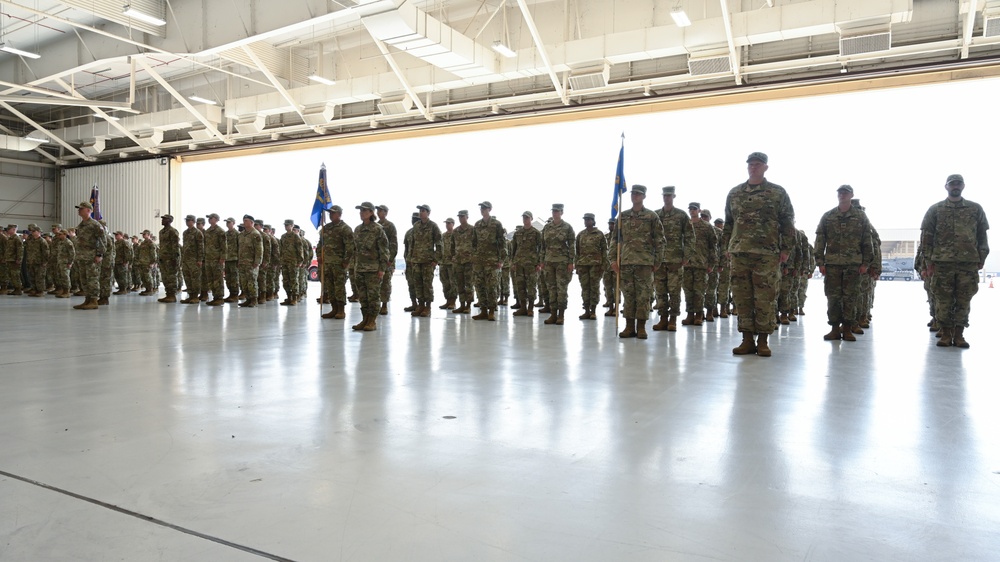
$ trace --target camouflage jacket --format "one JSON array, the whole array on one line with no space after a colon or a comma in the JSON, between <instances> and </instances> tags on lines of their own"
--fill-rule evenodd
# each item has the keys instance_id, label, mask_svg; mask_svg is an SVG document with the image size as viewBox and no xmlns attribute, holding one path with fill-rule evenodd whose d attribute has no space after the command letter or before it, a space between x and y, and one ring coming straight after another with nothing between
<instances>
[{"instance_id":1,"label":"camouflage jacket","mask_svg":"<svg viewBox=\"0 0 1000 562\"><path fill-rule=\"evenodd\" d=\"M64 239L60 240L57 238L52 245L52 253L57 266L66 267L70 265L74 262L76 252L75 247L69 239Z\"/></svg>"},{"instance_id":2,"label":"camouflage jacket","mask_svg":"<svg viewBox=\"0 0 1000 562\"><path fill-rule=\"evenodd\" d=\"M330 264L336 267L350 268L354 260L355 250L355 232L342 220L337 223L328 223L324 225L320 233L320 240L317 247L321 262L330 260Z\"/></svg>"},{"instance_id":3,"label":"camouflage jacket","mask_svg":"<svg viewBox=\"0 0 1000 562\"><path fill-rule=\"evenodd\" d=\"M956 202L945 200L930 207L924 216L921 227L921 246L926 260L932 263L938 262L975 263L981 267L985 262L989 252L987 233L989 226L984 211L980 205L964 198Z\"/></svg>"},{"instance_id":4,"label":"camouflage jacket","mask_svg":"<svg viewBox=\"0 0 1000 562\"><path fill-rule=\"evenodd\" d=\"M408 263L410 262L410 258L413 242L413 228L411 227L404 235L404 250L403 257L405 262Z\"/></svg>"},{"instance_id":5,"label":"camouflage jacket","mask_svg":"<svg viewBox=\"0 0 1000 562\"><path fill-rule=\"evenodd\" d=\"M104 232L105 244L105 252L102 261L100 265L103 270L109 270L113 268L117 260L115 241L114 236L109 232Z\"/></svg>"},{"instance_id":6,"label":"camouflage jacket","mask_svg":"<svg viewBox=\"0 0 1000 562\"><path fill-rule=\"evenodd\" d=\"M226 232L220 225L216 224L208 227L204 233L205 255L205 261L216 264L221 260L226 260L228 253L228 237Z\"/></svg>"},{"instance_id":7,"label":"camouflage jacket","mask_svg":"<svg viewBox=\"0 0 1000 562\"><path fill-rule=\"evenodd\" d=\"M566 221L562 221L557 225L554 221L545 225L542 230L542 263L575 263L575 231Z\"/></svg>"},{"instance_id":8,"label":"camouflage jacket","mask_svg":"<svg viewBox=\"0 0 1000 562\"><path fill-rule=\"evenodd\" d=\"M796 268L800 274L807 275L812 274L816 267L816 261L814 255L813 248L809 243L808 237L803 230L797 230L797 238L799 246L802 250L802 254L800 263Z\"/></svg>"},{"instance_id":9,"label":"camouflage jacket","mask_svg":"<svg viewBox=\"0 0 1000 562\"><path fill-rule=\"evenodd\" d=\"M817 227L813 253L817 265L823 267L828 264L833 265L867 265L872 263L874 256L870 224L864 212L852 206L845 212L841 212L837 206L822 215Z\"/></svg>"},{"instance_id":10,"label":"camouflage jacket","mask_svg":"<svg viewBox=\"0 0 1000 562\"><path fill-rule=\"evenodd\" d=\"M541 232L533 226L532 226L515 231L512 243L512 265L515 267L523 267L536 268L541 262L541 255L542 241Z\"/></svg>"},{"instance_id":11,"label":"camouflage jacket","mask_svg":"<svg viewBox=\"0 0 1000 562\"><path fill-rule=\"evenodd\" d=\"M397 257L398 251L398 236L396 226L391 221L385 220L383 221L379 221L379 225L382 226L387 238L389 246L389 262L394 262Z\"/></svg>"},{"instance_id":12,"label":"camouflage jacket","mask_svg":"<svg viewBox=\"0 0 1000 562\"><path fill-rule=\"evenodd\" d=\"M279 242L281 247L280 251L281 259L283 265L296 265L304 263L306 259L302 245L300 236L294 232L285 232L281 237Z\"/></svg>"},{"instance_id":13,"label":"camouflage jacket","mask_svg":"<svg viewBox=\"0 0 1000 562\"><path fill-rule=\"evenodd\" d=\"M160 230L158 239L159 245L159 255L162 260L172 260L177 261L180 257L180 236L178 231L173 227L168 225Z\"/></svg>"},{"instance_id":14,"label":"camouflage jacket","mask_svg":"<svg viewBox=\"0 0 1000 562\"><path fill-rule=\"evenodd\" d=\"M16 266L20 266L23 259L24 243L19 235L16 234L7 240L5 254L4 252L3 260Z\"/></svg>"},{"instance_id":15,"label":"camouflage jacket","mask_svg":"<svg viewBox=\"0 0 1000 562\"><path fill-rule=\"evenodd\" d=\"M662 222L664 238L662 263L679 264L692 259L696 240L696 235L689 214L675 207L668 211L661 208L655 212Z\"/></svg>"},{"instance_id":16,"label":"camouflage jacket","mask_svg":"<svg viewBox=\"0 0 1000 562\"><path fill-rule=\"evenodd\" d=\"M235 228L231 230L227 229L225 233L226 239L226 261L234 261L238 260L239 254L239 231Z\"/></svg>"},{"instance_id":17,"label":"camouflage jacket","mask_svg":"<svg viewBox=\"0 0 1000 562\"><path fill-rule=\"evenodd\" d=\"M36 238L32 235L24 242L25 254L25 262L30 266L35 266L47 264L49 260L49 246L46 240L42 237Z\"/></svg>"},{"instance_id":18,"label":"camouflage jacket","mask_svg":"<svg viewBox=\"0 0 1000 562\"><path fill-rule=\"evenodd\" d=\"M577 234L575 247L576 255L576 262L577 266L598 266L607 267L608 244L603 232L595 228L590 229L586 229Z\"/></svg>"},{"instance_id":19,"label":"camouflage jacket","mask_svg":"<svg viewBox=\"0 0 1000 562\"><path fill-rule=\"evenodd\" d=\"M476 260L482 263L502 264L507 258L506 234L502 224L495 217L490 217L489 221L482 219L476 222L473 228L474 235L473 240Z\"/></svg>"},{"instance_id":20,"label":"camouflage jacket","mask_svg":"<svg viewBox=\"0 0 1000 562\"><path fill-rule=\"evenodd\" d=\"M311 260L315 257L315 253L312 245L310 241L300 232L299 236L303 254L305 257L305 265L308 267L310 264Z\"/></svg>"},{"instance_id":21,"label":"camouflage jacket","mask_svg":"<svg viewBox=\"0 0 1000 562\"><path fill-rule=\"evenodd\" d=\"M452 265L454 262L454 231L450 232L446 230L442 233L442 265Z\"/></svg>"},{"instance_id":22,"label":"camouflage jacket","mask_svg":"<svg viewBox=\"0 0 1000 562\"><path fill-rule=\"evenodd\" d=\"M114 243L116 258L116 263L123 265L126 265L132 263L134 258L132 248L131 242L125 238L121 240L115 240L115 245Z\"/></svg>"},{"instance_id":23,"label":"camouflage jacket","mask_svg":"<svg viewBox=\"0 0 1000 562\"><path fill-rule=\"evenodd\" d=\"M615 238L611 251L615 255L620 255L622 265L645 265L652 266L663 262L663 250L662 246L664 242L663 226L659 216L654 212L644 207L638 211L634 211L630 208L621 213L618 227L621 231L620 239Z\"/></svg>"},{"instance_id":24,"label":"camouflage jacket","mask_svg":"<svg viewBox=\"0 0 1000 562\"><path fill-rule=\"evenodd\" d=\"M715 268L717 263L718 247L719 243L715 228L710 224L700 219L689 219L695 234L694 239L693 250L688 265L693 267L705 269L710 268Z\"/></svg>"},{"instance_id":25,"label":"camouflage jacket","mask_svg":"<svg viewBox=\"0 0 1000 562\"><path fill-rule=\"evenodd\" d=\"M731 260L726 258L726 253L722 243L723 232L723 228L714 227L718 242L717 266L723 269L724 271L731 267Z\"/></svg>"},{"instance_id":26,"label":"camouflage jacket","mask_svg":"<svg viewBox=\"0 0 1000 562\"><path fill-rule=\"evenodd\" d=\"M389 260L388 240L382 227L377 222L369 222L357 226L354 231L354 237L356 248L356 252L354 256L354 269L359 272L383 272L387 270L387 264Z\"/></svg>"},{"instance_id":27,"label":"camouflage jacket","mask_svg":"<svg viewBox=\"0 0 1000 562\"><path fill-rule=\"evenodd\" d=\"M434 221L428 220L426 223L419 221L413 225L412 232L412 242L409 260L410 262L419 264L435 262L440 262L442 257L442 250L441 246L442 242L440 229Z\"/></svg>"},{"instance_id":28,"label":"camouflage jacket","mask_svg":"<svg viewBox=\"0 0 1000 562\"><path fill-rule=\"evenodd\" d=\"M474 262L474 233L473 226L468 224L464 225L460 225L454 229L453 248L454 246L454 264L465 264Z\"/></svg>"},{"instance_id":29,"label":"camouflage jacket","mask_svg":"<svg viewBox=\"0 0 1000 562\"><path fill-rule=\"evenodd\" d=\"M135 260L137 264L143 265L147 266L157 262L157 248L155 243L151 240L143 240L139 245L139 247L135 255Z\"/></svg>"},{"instance_id":30,"label":"camouflage jacket","mask_svg":"<svg viewBox=\"0 0 1000 562\"><path fill-rule=\"evenodd\" d=\"M239 266L255 268L261 265L263 257L263 239L261 233L253 228L249 228L240 233L238 246L239 252L238 262Z\"/></svg>"},{"instance_id":31,"label":"camouflage jacket","mask_svg":"<svg viewBox=\"0 0 1000 562\"><path fill-rule=\"evenodd\" d=\"M91 218L82 221L76 228L77 260L93 260L95 257L104 255L106 251L106 239L101 225L95 219Z\"/></svg>"},{"instance_id":32,"label":"camouflage jacket","mask_svg":"<svg viewBox=\"0 0 1000 562\"><path fill-rule=\"evenodd\" d=\"M182 259L186 261L205 261L205 245L204 234L195 227L189 227L183 233Z\"/></svg>"},{"instance_id":33,"label":"camouflage jacket","mask_svg":"<svg viewBox=\"0 0 1000 562\"><path fill-rule=\"evenodd\" d=\"M725 223L722 242L727 252L772 255L789 252L794 242L794 211L787 193L782 187L765 180L759 185L753 186L746 182L731 189L727 197L725 209Z\"/></svg>"},{"instance_id":34,"label":"camouflage jacket","mask_svg":"<svg viewBox=\"0 0 1000 562\"><path fill-rule=\"evenodd\" d=\"M278 238L268 232L267 241L270 245L270 266L277 267L281 262L281 247Z\"/></svg>"}]
</instances>

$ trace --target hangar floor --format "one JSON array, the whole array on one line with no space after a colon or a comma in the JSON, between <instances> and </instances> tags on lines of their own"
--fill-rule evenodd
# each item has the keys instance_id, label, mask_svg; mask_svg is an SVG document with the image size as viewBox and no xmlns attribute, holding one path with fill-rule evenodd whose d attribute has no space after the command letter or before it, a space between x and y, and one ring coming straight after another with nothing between
<instances>
[{"instance_id":1,"label":"hangar floor","mask_svg":"<svg viewBox=\"0 0 1000 562\"><path fill-rule=\"evenodd\" d=\"M160 304L138 296L113 297L111 306L96 312L71 311L69 300L0 297L3 348L0 406L0 560L184 560L715 561L995 560L1000 547L1000 371L995 352L1000 291L984 288L974 300L970 350L936 348L925 326L926 308L920 283L880 282L873 328L856 343L827 343L822 284L812 282L805 317L775 334L773 358L734 357L735 317L673 334L651 332L649 341L618 340L612 319L581 323L574 305L564 327L544 326L541 317L479 322L435 309L432 319L410 319L400 298L374 334L349 331L361 314L354 306L347 321L321 320L318 305L245 309Z\"/></svg>"}]
</instances>

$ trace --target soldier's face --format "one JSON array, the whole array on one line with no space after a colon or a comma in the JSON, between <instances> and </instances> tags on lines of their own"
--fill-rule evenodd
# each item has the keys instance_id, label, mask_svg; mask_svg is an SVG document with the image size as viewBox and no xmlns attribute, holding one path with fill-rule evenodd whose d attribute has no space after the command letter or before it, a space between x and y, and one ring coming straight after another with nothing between
<instances>
[{"instance_id":1,"label":"soldier's face","mask_svg":"<svg viewBox=\"0 0 1000 562\"><path fill-rule=\"evenodd\" d=\"M446 231L448 232L452 232L454 227L454 223L452 222L447 222L445 223L446 227Z\"/></svg>"},{"instance_id":2,"label":"soldier's face","mask_svg":"<svg viewBox=\"0 0 1000 562\"><path fill-rule=\"evenodd\" d=\"M249 219L244 219L243 222L244 229L252 229L253 227L253 221Z\"/></svg>"},{"instance_id":3,"label":"soldier's face","mask_svg":"<svg viewBox=\"0 0 1000 562\"><path fill-rule=\"evenodd\" d=\"M212 217L208 219L208 221L211 226L215 226L218 223L219 219Z\"/></svg>"},{"instance_id":4,"label":"soldier's face","mask_svg":"<svg viewBox=\"0 0 1000 562\"><path fill-rule=\"evenodd\" d=\"M468 221L468 217L465 215L460 215L459 218L460 224L463 225L467 225Z\"/></svg>"},{"instance_id":5,"label":"soldier's face","mask_svg":"<svg viewBox=\"0 0 1000 562\"><path fill-rule=\"evenodd\" d=\"M41 237L41 232L36 230L32 231L31 232L31 237L37 239Z\"/></svg>"},{"instance_id":6,"label":"soldier's face","mask_svg":"<svg viewBox=\"0 0 1000 562\"><path fill-rule=\"evenodd\" d=\"M689 208L689 213L692 219L696 219L700 220L700 210L696 208Z\"/></svg>"},{"instance_id":7,"label":"soldier's face","mask_svg":"<svg viewBox=\"0 0 1000 562\"><path fill-rule=\"evenodd\" d=\"M840 190L837 193L838 201L840 204L849 205L854 194L845 190Z\"/></svg>"},{"instance_id":8,"label":"soldier's face","mask_svg":"<svg viewBox=\"0 0 1000 562\"><path fill-rule=\"evenodd\" d=\"M641 204L645 197L643 193L636 191L630 191L630 198L633 205L636 206Z\"/></svg>"},{"instance_id":9,"label":"soldier's face","mask_svg":"<svg viewBox=\"0 0 1000 562\"><path fill-rule=\"evenodd\" d=\"M426 222L429 218L429 211L421 209L420 211L419 209L419 215L420 219L422 222Z\"/></svg>"},{"instance_id":10,"label":"soldier's face","mask_svg":"<svg viewBox=\"0 0 1000 562\"><path fill-rule=\"evenodd\" d=\"M489 218L490 214L490 209L486 207L482 207L480 208L481 212L481 216L485 219L485 218Z\"/></svg>"},{"instance_id":11,"label":"soldier's face","mask_svg":"<svg viewBox=\"0 0 1000 562\"><path fill-rule=\"evenodd\" d=\"M663 202L666 207L672 207L673 205L674 200L675 196L674 194L666 194L664 195L663 196Z\"/></svg>"},{"instance_id":12,"label":"soldier's face","mask_svg":"<svg viewBox=\"0 0 1000 562\"><path fill-rule=\"evenodd\" d=\"M556 210L552 210L552 215L553 221L558 223L560 221L563 214L563 211Z\"/></svg>"},{"instance_id":13,"label":"soldier's face","mask_svg":"<svg viewBox=\"0 0 1000 562\"><path fill-rule=\"evenodd\" d=\"M950 197L959 197L961 196L965 186L964 182L954 181L946 184L946 189Z\"/></svg>"},{"instance_id":14,"label":"soldier's face","mask_svg":"<svg viewBox=\"0 0 1000 562\"><path fill-rule=\"evenodd\" d=\"M235 228L235 222L228 221L226 222L227 228L227 229L231 230Z\"/></svg>"},{"instance_id":15,"label":"soldier's face","mask_svg":"<svg viewBox=\"0 0 1000 562\"><path fill-rule=\"evenodd\" d=\"M758 160L751 160L747 165L748 175L752 182L756 183L763 179L764 175L768 168L768 165Z\"/></svg>"},{"instance_id":16,"label":"soldier's face","mask_svg":"<svg viewBox=\"0 0 1000 562\"><path fill-rule=\"evenodd\" d=\"M373 214L371 210L365 209L360 209L360 217L362 221L368 223ZM422 216L427 211L421 211Z\"/></svg>"},{"instance_id":17,"label":"soldier's face","mask_svg":"<svg viewBox=\"0 0 1000 562\"><path fill-rule=\"evenodd\" d=\"M167 226L171 224L171 220L166 218L161 218L161 225L163 226Z\"/></svg>"},{"instance_id":18,"label":"soldier's face","mask_svg":"<svg viewBox=\"0 0 1000 562\"><path fill-rule=\"evenodd\" d=\"M532 219L527 216L522 216L523 222L523 226L526 228L530 227L532 223Z\"/></svg>"},{"instance_id":19,"label":"soldier's face","mask_svg":"<svg viewBox=\"0 0 1000 562\"><path fill-rule=\"evenodd\" d=\"M594 227L596 223L595 219L586 218L585 220L584 218L585 226L588 230L589 229Z\"/></svg>"},{"instance_id":20,"label":"soldier's face","mask_svg":"<svg viewBox=\"0 0 1000 562\"><path fill-rule=\"evenodd\" d=\"M335 224L340 222L341 218L341 213L339 212L331 212L329 214L331 221Z\"/></svg>"},{"instance_id":21,"label":"soldier's face","mask_svg":"<svg viewBox=\"0 0 1000 562\"><path fill-rule=\"evenodd\" d=\"M385 220L385 219L387 215L387 211L378 208L377 212L377 216L379 220Z\"/></svg>"},{"instance_id":22,"label":"soldier's face","mask_svg":"<svg viewBox=\"0 0 1000 562\"><path fill-rule=\"evenodd\" d=\"M186 220L186 226L189 228L194 226L195 225L195 221L191 220Z\"/></svg>"},{"instance_id":23,"label":"soldier's face","mask_svg":"<svg viewBox=\"0 0 1000 562\"><path fill-rule=\"evenodd\" d=\"M292 232L293 228L293 225L284 225L286 233L287 232Z\"/></svg>"}]
</instances>

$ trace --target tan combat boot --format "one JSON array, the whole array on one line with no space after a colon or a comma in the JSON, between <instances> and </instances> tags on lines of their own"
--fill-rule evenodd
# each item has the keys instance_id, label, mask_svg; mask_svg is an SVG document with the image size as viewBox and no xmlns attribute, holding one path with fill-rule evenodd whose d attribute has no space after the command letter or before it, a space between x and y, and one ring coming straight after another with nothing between
<instances>
[{"instance_id":1,"label":"tan combat boot","mask_svg":"<svg viewBox=\"0 0 1000 562\"><path fill-rule=\"evenodd\" d=\"M751 332L742 332L743 338L741 345L733 349L733 355L747 355L756 353L757 349L754 339L754 334Z\"/></svg>"},{"instance_id":2,"label":"tan combat boot","mask_svg":"<svg viewBox=\"0 0 1000 562\"><path fill-rule=\"evenodd\" d=\"M780 324L784 325L788 325L790 323L789 319L788 314L784 312L780 314L779 319Z\"/></svg>"},{"instance_id":3,"label":"tan combat boot","mask_svg":"<svg viewBox=\"0 0 1000 562\"><path fill-rule=\"evenodd\" d=\"M722 318L724 319L729 317L729 309L728 305L725 305L721 307L721 311L720 312L717 316L718 318Z\"/></svg>"},{"instance_id":4,"label":"tan combat boot","mask_svg":"<svg viewBox=\"0 0 1000 562\"><path fill-rule=\"evenodd\" d=\"M704 313L700 311L696 313L695 314L693 320L693 325L696 326L702 326L704 321Z\"/></svg>"},{"instance_id":5,"label":"tan combat boot","mask_svg":"<svg viewBox=\"0 0 1000 562\"><path fill-rule=\"evenodd\" d=\"M795 313L794 309L788 313L788 318L790 322L797 322L797 317Z\"/></svg>"},{"instance_id":6,"label":"tan combat boot","mask_svg":"<svg viewBox=\"0 0 1000 562\"><path fill-rule=\"evenodd\" d=\"M636 330L635 332L636 320L634 319L626 318L626 325L624 330L618 334L620 338L631 338L636 337Z\"/></svg>"},{"instance_id":7,"label":"tan combat boot","mask_svg":"<svg viewBox=\"0 0 1000 562\"><path fill-rule=\"evenodd\" d=\"M207 302L206 305L209 306L219 306L223 305L225 301L221 298L217 296L212 300Z\"/></svg>"},{"instance_id":8,"label":"tan combat boot","mask_svg":"<svg viewBox=\"0 0 1000 562\"><path fill-rule=\"evenodd\" d=\"M481 311L477 314L472 316L472 320L488 320L488 311L484 306L478 310Z\"/></svg>"},{"instance_id":9,"label":"tan combat boot","mask_svg":"<svg viewBox=\"0 0 1000 562\"><path fill-rule=\"evenodd\" d=\"M563 309L559 309L556 314L556 320L555 324L558 325L563 325L564 323L564 314L565 310Z\"/></svg>"},{"instance_id":10,"label":"tan combat boot","mask_svg":"<svg viewBox=\"0 0 1000 562\"><path fill-rule=\"evenodd\" d=\"M688 325L692 325L694 322L694 313L689 311L686 316L681 322L681 324L686 326Z\"/></svg>"},{"instance_id":11,"label":"tan combat boot","mask_svg":"<svg viewBox=\"0 0 1000 562\"><path fill-rule=\"evenodd\" d=\"M646 323L646 319L636 319L636 337L639 339L647 339L648 337L645 327Z\"/></svg>"},{"instance_id":12,"label":"tan combat boot","mask_svg":"<svg viewBox=\"0 0 1000 562\"><path fill-rule=\"evenodd\" d=\"M99 307L99 303L98 299L93 298L89 298L78 308L81 310L97 310Z\"/></svg>"},{"instance_id":13,"label":"tan combat boot","mask_svg":"<svg viewBox=\"0 0 1000 562\"><path fill-rule=\"evenodd\" d=\"M368 321L368 315L363 312L363 317L361 321L357 324L352 326L352 330L361 331L367 325Z\"/></svg>"},{"instance_id":14,"label":"tan combat boot","mask_svg":"<svg viewBox=\"0 0 1000 562\"><path fill-rule=\"evenodd\" d=\"M669 317L666 313L661 313L659 322L658 322L651 327L655 331L661 331L666 330L669 324Z\"/></svg>"},{"instance_id":15,"label":"tan combat boot","mask_svg":"<svg viewBox=\"0 0 1000 562\"><path fill-rule=\"evenodd\" d=\"M950 327L946 327L942 326L939 332L940 332L941 336L936 345L939 347L949 347L953 345L953 340L954 328Z\"/></svg>"},{"instance_id":16,"label":"tan combat boot","mask_svg":"<svg viewBox=\"0 0 1000 562\"><path fill-rule=\"evenodd\" d=\"M841 330L841 336L844 341L857 341L853 331L853 326L847 324L843 324Z\"/></svg>"},{"instance_id":17,"label":"tan combat boot","mask_svg":"<svg viewBox=\"0 0 1000 562\"><path fill-rule=\"evenodd\" d=\"M418 316L423 317L430 317L431 313L431 302L425 302L421 308L420 313Z\"/></svg>"},{"instance_id":18,"label":"tan combat boot","mask_svg":"<svg viewBox=\"0 0 1000 562\"><path fill-rule=\"evenodd\" d=\"M495 313L496 309L491 307L488 311L488 316L487 320L490 321L496 321Z\"/></svg>"},{"instance_id":19,"label":"tan combat boot","mask_svg":"<svg viewBox=\"0 0 1000 562\"><path fill-rule=\"evenodd\" d=\"M511 315L516 317L519 316L529 316L528 312L529 310L528 306L524 306L518 309Z\"/></svg>"},{"instance_id":20,"label":"tan combat boot","mask_svg":"<svg viewBox=\"0 0 1000 562\"><path fill-rule=\"evenodd\" d=\"M165 303L176 303L176 292L168 290L165 296L159 299L158 298L158 302Z\"/></svg>"},{"instance_id":21,"label":"tan combat boot","mask_svg":"<svg viewBox=\"0 0 1000 562\"><path fill-rule=\"evenodd\" d=\"M258 299L256 297L252 297L248 296L246 300L237 306L242 307L249 308L256 307L258 303Z\"/></svg>"},{"instance_id":22,"label":"tan combat boot","mask_svg":"<svg viewBox=\"0 0 1000 562\"><path fill-rule=\"evenodd\" d=\"M109 297L101 297L97 300L97 304L100 306L104 306L109 305Z\"/></svg>"},{"instance_id":23,"label":"tan combat boot","mask_svg":"<svg viewBox=\"0 0 1000 562\"><path fill-rule=\"evenodd\" d=\"M552 310L551 309L549 318L547 318L544 322L544 324L550 325L555 324L558 318L558 311L554 310Z\"/></svg>"},{"instance_id":24,"label":"tan combat boot","mask_svg":"<svg viewBox=\"0 0 1000 562\"><path fill-rule=\"evenodd\" d=\"M615 317L617 314L617 308L613 303L609 308L609 310L603 315L606 317Z\"/></svg>"},{"instance_id":25,"label":"tan combat boot","mask_svg":"<svg viewBox=\"0 0 1000 562\"><path fill-rule=\"evenodd\" d=\"M709 307L704 315L704 321L709 322L714 322L715 314L714 315L715 309L714 305L713 307Z\"/></svg>"},{"instance_id":26,"label":"tan combat boot","mask_svg":"<svg viewBox=\"0 0 1000 562\"><path fill-rule=\"evenodd\" d=\"M858 325L856 324L851 327L851 330L853 334L862 335L865 333L863 329Z\"/></svg>"},{"instance_id":27,"label":"tan combat boot","mask_svg":"<svg viewBox=\"0 0 1000 562\"><path fill-rule=\"evenodd\" d=\"M667 326L666 330L669 332L676 332L677 328L677 316L674 314L670 314L668 318Z\"/></svg>"},{"instance_id":28,"label":"tan combat boot","mask_svg":"<svg viewBox=\"0 0 1000 562\"><path fill-rule=\"evenodd\" d=\"M964 335L965 326L956 326L953 330L953 346L965 349L970 348L970 344L965 340Z\"/></svg>"},{"instance_id":29,"label":"tan combat boot","mask_svg":"<svg viewBox=\"0 0 1000 562\"><path fill-rule=\"evenodd\" d=\"M362 327L362 331L369 332L376 330L376 322L377 314L372 314L368 316L368 319Z\"/></svg>"},{"instance_id":30,"label":"tan combat boot","mask_svg":"<svg viewBox=\"0 0 1000 562\"><path fill-rule=\"evenodd\" d=\"M839 323L831 325L831 331L827 334L823 336L823 339L827 341L833 341L841 339L842 331L841 327Z\"/></svg>"},{"instance_id":31,"label":"tan combat boot","mask_svg":"<svg viewBox=\"0 0 1000 562\"><path fill-rule=\"evenodd\" d=\"M588 305L587 307L585 307L584 313L577 318L580 320L586 320L590 319L591 315L591 309Z\"/></svg>"},{"instance_id":32,"label":"tan combat boot","mask_svg":"<svg viewBox=\"0 0 1000 562\"><path fill-rule=\"evenodd\" d=\"M551 307L549 303L545 303L543 307L539 309L540 314L541 313L551 313L552 311Z\"/></svg>"},{"instance_id":33,"label":"tan combat boot","mask_svg":"<svg viewBox=\"0 0 1000 562\"><path fill-rule=\"evenodd\" d=\"M74 309L83 309L84 305L89 305L91 301L91 297L86 297L84 301L83 302L73 306Z\"/></svg>"},{"instance_id":34,"label":"tan combat boot","mask_svg":"<svg viewBox=\"0 0 1000 562\"><path fill-rule=\"evenodd\" d=\"M336 300L332 306L332 309L328 312L321 314L321 318L326 319L335 319L338 312L338 306Z\"/></svg>"},{"instance_id":35,"label":"tan combat boot","mask_svg":"<svg viewBox=\"0 0 1000 562\"><path fill-rule=\"evenodd\" d=\"M382 315L387 315L388 313L388 309L387 302L383 302L380 309L379 314Z\"/></svg>"},{"instance_id":36,"label":"tan combat boot","mask_svg":"<svg viewBox=\"0 0 1000 562\"><path fill-rule=\"evenodd\" d=\"M529 303L526 305L527 311L525 315L525 316L532 317L534 317L533 307L533 303Z\"/></svg>"},{"instance_id":37,"label":"tan combat boot","mask_svg":"<svg viewBox=\"0 0 1000 562\"><path fill-rule=\"evenodd\" d=\"M346 303L342 301L334 301L333 305L333 310L334 314L333 318L336 319L341 320L346 318L346 310L345 312Z\"/></svg>"},{"instance_id":38,"label":"tan combat boot","mask_svg":"<svg viewBox=\"0 0 1000 562\"><path fill-rule=\"evenodd\" d=\"M403 308L404 312L412 312L418 308L417 300L411 299L411 305L407 307ZM349 302L356 302L351 300L349 297Z\"/></svg>"},{"instance_id":39,"label":"tan combat boot","mask_svg":"<svg viewBox=\"0 0 1000 562\"><path fill-rule=\"evenodd\" d=\"M757 339L757 355L763 357L769 357L772 355L771 350L768 345L768 334L758 334Z\"/></svg>"}]
</instances>

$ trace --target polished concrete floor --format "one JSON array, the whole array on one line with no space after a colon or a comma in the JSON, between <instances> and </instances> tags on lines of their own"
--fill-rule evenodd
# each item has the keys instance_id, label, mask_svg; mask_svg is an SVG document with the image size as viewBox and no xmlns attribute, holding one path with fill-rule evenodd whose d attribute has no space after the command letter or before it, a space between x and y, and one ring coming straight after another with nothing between
<instances>
[{"instance_id":1,"label":"polished concrete floor","mask_svg":"<svg viewBox=\"0 0 1000 562\"><path fill-rule=\"evenodd\" d=\"M245 309L160 304L134 295L113 298L111 306L96 312L71 310L67 299L0 297L0 560L595 561L955 561L1000 559L1000 370L997 359L1000 289L983 288L974 300L969 350L935 348L927 328L923 294L919 283L880 282L873 326L857 343L827 343L822 284L812 282L806 316L773 336L774 357L734 357L729 350L738 343L734 318L672 333L651 333L648 341L617 339L613 318L581 323L572 309L564 327L544 326L541 317L479 322L435 309L432 319L411 319L399 299L376 333L351 333L361 314L354 306L347 321L321 320L318 305Z\"/></svg>"}]
</instances>

